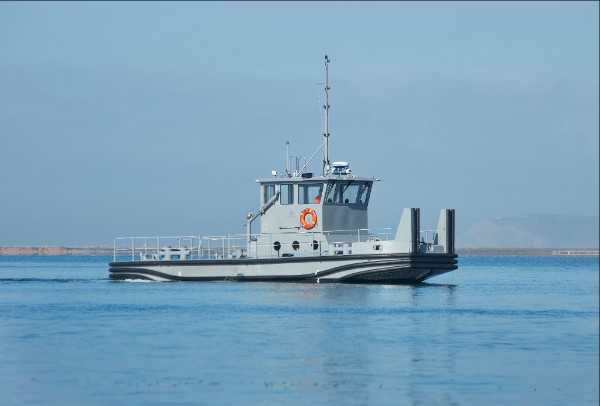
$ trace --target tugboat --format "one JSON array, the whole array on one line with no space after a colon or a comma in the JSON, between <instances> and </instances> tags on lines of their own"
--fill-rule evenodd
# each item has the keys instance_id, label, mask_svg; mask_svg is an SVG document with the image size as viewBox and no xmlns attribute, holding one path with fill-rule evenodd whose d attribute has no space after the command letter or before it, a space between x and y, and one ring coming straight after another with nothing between
<instances>
[{"instance_id":1,"label":"tugboat","mask_svg":"<svg viewBox=\"0 0 600 406\"><path fill-rule=\"evenodd\" d=\"M109 278L124 280L138 279L157 281L256 281L321 283L416 284L435 276L457 269L457 256L455 252L455 210L441 209L435 230L420 231L420 210L416 208L404 208L395 233L374 233L368 229L368 208L373 186L379 179L354 176L348 162L329 162L329 95L328 66L331 60L325 55L325 72L324 139L322 144L301 169L297 158L296 167L292 172L288 150L285 173L272 172L271 177L258 179L260 194L259 211L247 213L245 235L158 237L115 237L113 261L109 265ZM307 165L322 147L324 151L322 174L306 172ZM253 235L251 225L260 218L260 233Z\"/></svg>"}]
</instances>

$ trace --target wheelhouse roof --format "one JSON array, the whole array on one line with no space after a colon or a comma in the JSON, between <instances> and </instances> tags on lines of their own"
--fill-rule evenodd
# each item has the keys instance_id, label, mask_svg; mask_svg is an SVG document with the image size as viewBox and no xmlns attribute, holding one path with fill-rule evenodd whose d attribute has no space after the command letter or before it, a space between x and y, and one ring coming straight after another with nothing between
<instances>
[{"instance_id":1,"label":"wheelhouse roof","mask_svg":"<svg viewBox=\"0 0 600 406\"><path fill-rule=\"evenodd\" d=\"M373 177L370 178L366 177L359 177L344 175L339 176L337 175L330 175L326 176L314 176L310 178L296 177L281 177L261 178L256 180L262 184L265 183L275 184L292 183L322 183L328 181L344 181L367 182L371 182L379 180Z\"/></svg>"}]
</instances>

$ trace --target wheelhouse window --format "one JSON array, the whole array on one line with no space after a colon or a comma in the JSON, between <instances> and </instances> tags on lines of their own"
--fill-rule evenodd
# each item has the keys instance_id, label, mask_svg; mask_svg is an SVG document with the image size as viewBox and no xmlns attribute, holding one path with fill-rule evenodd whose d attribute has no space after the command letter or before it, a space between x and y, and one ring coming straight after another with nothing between
<instances>
[{"instance_id":1,"label":"wheelhouse window","mask_svg":"<svg viewBox=\"0 0 600 406\"><path fill-rule=\"evenodd\" d=\"M372 183L373 182L365 182L361 184L361 186L360 190L358 194L357 204L368 204L368 200L369 200Z\"/></svg>"},{"instance_id":2,"label":"wheelhouse window","mask_svg":"<svg viewBox=\"0 0 600 406\"><path fill-rule=\"evenodd\" d=\"M293 184L282 184L280 187L280 204L285 205L293 204L294 202L294 191Z\"/></svg>"},{"instance_id":3,"label":"wheelhouse window","mask_svg":"<svg viewBox=\"0 0 600 406\"><path fill-rule=\"evenodd\" d=\"M300 204L320 204L322 199L323 184L317 183L311 184L300 184L298 187L299 191L298 202Z\"/></svg>"},{"instance_id":4,"label":"wheelhouse window","mask_svg":"<svg viewBox=\"0 0 600 406\"><path fill-rule=\"evenodd\" d=\"M372 182L342 181L330 181L327 186L325 197L325 204L351 204L366 205L368 202Z\"/></svg>"},{"instance_id":5,"label":"wheelhouse window","mask_svg":"<svg viewBox=\"0 0 600 406\"><path fill-rule=\"evenodd\" d=\"M263 200L264 198L263 204L266 204L275 194L275 184L265 184L263 187Z\"/></svg>"}]
</instances>

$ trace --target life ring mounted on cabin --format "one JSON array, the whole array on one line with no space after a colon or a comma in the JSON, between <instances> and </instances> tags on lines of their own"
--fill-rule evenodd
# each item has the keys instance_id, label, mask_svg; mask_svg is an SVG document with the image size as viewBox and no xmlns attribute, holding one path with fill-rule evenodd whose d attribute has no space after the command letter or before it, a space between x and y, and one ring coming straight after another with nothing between
<instances>
[{"instance_id":1,"label":"life ring mounted on cabin","mask_svg":"<svg viewBox=\"0 0 600 406\"><path fill-rule=\"evenodd\" d=\"M314 209L310 208L306 208L302 210L300 217L300 222L303 228L309 230L315 227L315 226L317 222L317 215ZM310 215L310 221L306 220L307 215Z\"/></svg>"}]
</instances>

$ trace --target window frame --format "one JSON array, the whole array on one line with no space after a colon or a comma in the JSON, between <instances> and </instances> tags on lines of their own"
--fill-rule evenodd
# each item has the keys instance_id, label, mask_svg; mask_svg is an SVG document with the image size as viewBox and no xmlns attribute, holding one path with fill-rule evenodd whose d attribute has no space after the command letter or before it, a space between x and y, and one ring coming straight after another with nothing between
<instances>
[{"instance_id":1,"label":"window frame","mask_svg":"<svg viewBox=\"0 0 600 406\"><path fill-rule=\"evenodd\" d=\"M281 205L290 205L295 203L294 183L284 183L280 185L280 195L279 200ZM284 193L284 186L287 190L287 193ZM284 196L288 198L284 201Z\"/></svg>"},{"instance_id":2,"label":"window frame","mask_svg":"<svg viewBox=\"0 0 600 406\"><path fill-rule=\"evenodd\" d=\"M373 181L361 181L347 180L331 180L327 182L324 196L323 203L330 205L356 205L360 206L368 204ZM358 186L358 189L354 195L354 200L352 201L345 202L344 196L346 195L348 188L353 185Z\"/></svg>"},{"instance_id":3,"label":"window frame","mask_svg":"<svg viewBox=\"0 0 600 406\"><path fill-rule=\"evenodd\" d=\"M273 183L265 183L267 184L263 184L263 200L262 205L266 204L276 193L276 185Z\"/></svg>"},{"instance_id":4,"label":"window frame","mask_svg":"<svg viewBox=\"0 0 600 406\"><path fill-rule=\"evenodd\" d=\"M312 182L310 183L303 183L305 184L299 183L298 186L298 204L302 205L309 204L321 204L323 200L323 194L324 184L321 182ZM314 200L316 196L321 196L321 203L316 203ZM315 191L311 189L316 189L318 186L318 193L313 196L314 192ZM301 199L302 196L305 199Z\"/></svg>"}]
</instances>

